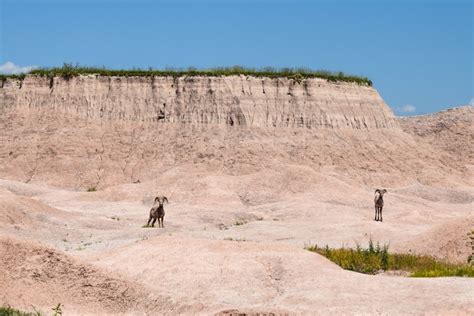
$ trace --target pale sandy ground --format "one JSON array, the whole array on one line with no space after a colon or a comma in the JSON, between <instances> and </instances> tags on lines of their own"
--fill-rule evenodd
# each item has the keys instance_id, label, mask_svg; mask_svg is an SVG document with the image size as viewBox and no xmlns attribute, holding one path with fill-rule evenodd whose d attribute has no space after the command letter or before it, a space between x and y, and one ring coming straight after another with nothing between
<instances>
[{"instance_id":1,"label":"pale sandy ground","mask_svg":"<svg viewBox=\"0 0 474 316\"><path fill-rule=\"evenodd\" d=\"M56 303L63 303L66 314L209 314L238 312L296 314L468 315L474 313L474 280L469 278L412 278L381 275L365 275L343 270L323 257L303 249L314 244L332 247L366 245L369 239L390 246L391 251L427 254L454 262L465 262L471 253L470 234L474 227L472 172L472 149L461 146L450 148L457 130L425 141L426 153L440 152L440 158L430 157L435 163L426 165L427 171L410 169L405 173L426 180L424 184L412 179L392 182L385 197L384 222L373 222L373 187L358 181L340 169L328 167L315 168L306 164L291 163L280 157L280 163L271 164L240 174L224 173L204 164L182 163L164 170L152 180L108 186L95 192L53 186L39 179L26 184L12 176L0 181L0 302L24 309L49 311ZM165 229L144 228L153 199L156 194L166 194L170 202L166 206ZM457 160L445 169L461 166L451 176L432 167L453 159ZM410 166L423 165L425 158L413 161L424 149L410 155ZM368 153L372 160L389 161L394 158ZM467 129L466 135L457 141L472 141L472 129ZM355 168L364 179L376 173ZM416 144L418 135L405 141ZM59 173L51 177L58 183ZM432 184L425 184L428 179L434 179Z\"/></svg>"},{"instance_id":2,"label":"pale sandy ground","mask_svg":"<svg viewBox=\"0 0 474 316\"><path fill-rule=\"evenodd\" d=\"M365 245L370 238L383 244L388 243L393 251L425 253L454 261L465 261L470 252L469 232L474 226L474 216L472 212L472 192L457 189L447 200L437 193L437 189L418 185L402 188L389 188L383 223L373 222L372 188L344 187L343 191L326 185L317 190L291 196L283 196L277 202L248 205L225 188L236 186L240 179L229 178L225 181L217 176L197 174L191 178L188 173L189 182L202 185L215 193L207 198L181 198L183 193L169 195L170 204L166 205L165 229L143 228L156 185L152 183L119 185L99 192L75 192L45 186L0 180L0 195L2 200L1 235L15 236L49 245L67 255L62 283L58 285L55 274L43 281L46 288L56 287L61 294L55 299L66 303L66 310L88 312L122 312L131 309L141 312L216 313L225 310L304 313L444 314L448 312L466 314L474 312L474 283L472 279L460 278L419 279L384 276L369 276L342 270L319 255L303 250L307 245L354 246L355 242ZM78 302L63 293L63 288L70 289L79 277L73 275L78 264L87 264L106 280L113 278L114 286L108 286L98 293L110 292L114 296L129 287L135 289L130 295L134 304L117 303L118 310L108 306L124 298L106 298L113 303L103 304L85 299ZM32 306L43 307L50 302L50 297L25 290L28 286L18 286L22 293L4 293L3 300L17 306L27 307ZM27 277L49 272L42 262L21 269L21 278L8 271L3 282L26 282ZM415 196L420 190L437 197L437 202ZM146 305L142 299L151 295L158 303L154 306ZM29 281L32 288L42 285ZM334 180L329 177L323 182L329 184ZM101 279L95 275L86 279Z\"/></svg>"}]
</instances>

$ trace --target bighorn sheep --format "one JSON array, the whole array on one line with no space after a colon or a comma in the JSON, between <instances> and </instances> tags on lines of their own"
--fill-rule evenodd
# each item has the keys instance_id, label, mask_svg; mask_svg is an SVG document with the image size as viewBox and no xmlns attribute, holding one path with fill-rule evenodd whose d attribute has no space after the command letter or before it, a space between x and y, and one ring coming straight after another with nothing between
<instances>
[{"instance_id":1,"label":"bighorn sheep","mask_svg":"<svg viewBox=\"0 0 474 316\"><path fill-rule=\"evenodd\" d=\"M163 205L165 201L169 204L167 197L163 196L159 196L155 198L154 202L154 206L151 208L149 218L147 225L148 226L149 226L151 221L151 226L154 227L154 225L157 219L158 219L158 223L159 227L164 228L164 226L163 222L165 213ZM158 201L158 206L157 204Z\"/></svg>"},{"instance_id":2,"label":"bighorn sheep","mask_svg":"<svg viewBox=\"0 0 474 316\"><path fill-rule=\"evenodd\" d=\"M381 189L376 189L375 192L374 205L375 203L375 221L383 221L382 214L382 210L384 205L383 196L384 194L388 192L386 189L380 190Z\"/></svg>"}]
</instances>

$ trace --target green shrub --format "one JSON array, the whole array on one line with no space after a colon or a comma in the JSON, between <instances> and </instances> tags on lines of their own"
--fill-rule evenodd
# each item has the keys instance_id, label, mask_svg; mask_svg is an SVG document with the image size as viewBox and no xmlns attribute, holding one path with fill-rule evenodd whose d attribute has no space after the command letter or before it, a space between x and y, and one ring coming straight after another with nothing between
<instances>
[{"instance_id":1,"label":"green shrub","mask_svg":"<svg viewBox=\"0 0 474 316\"><path fill-rule=\"evenodd\" d=\"M408 254L389 254L387 244L382 247L377 243L375 246L370 239L368 248L364 249L357 245L356 249L348 248L344 248L332 249L327 246L325 248L321 248L316 245L306 248L309 250L321 254L345 269L357 272L369 274L375 274L381 271L394 271L398 270L410 272L410 276L415 277L432 277L453 276L474 277L474 266L466 264L453 264L437 260L433 257Z\"/></svg>"}]
</instances>

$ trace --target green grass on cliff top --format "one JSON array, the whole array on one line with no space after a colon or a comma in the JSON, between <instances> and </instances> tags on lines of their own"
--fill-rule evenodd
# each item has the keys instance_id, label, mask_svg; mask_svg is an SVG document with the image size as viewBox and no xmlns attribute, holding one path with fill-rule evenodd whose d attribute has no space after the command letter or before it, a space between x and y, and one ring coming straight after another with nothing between
<instances>
[{"instance_id":1,"label":"green grass on cliff top","mask_svg":"<svg viewBox=\"0 0 474 316\"><path fill-rule=\"evenodd\" d=\"M57 76L69 79L75 76L82 75L94 74L102 76L142 76L146 77L159 76L170 76L174 77L187 76L220 76L243 75L258 77L281 78L289 78L294 79L298 82L307 78L321 78L333 82L354 82L361 85L372 86L372 81L365 77L350 75L340 72L332 72L324 70L314 70L306 68L275 68L271 67L257 68L250 68L239 66L214 68L208 69L198 69L191 67L184 69L178 69L172 68L161 70L156 70L151 68L147 70L140 69L122 70L80 66L80 65L65 64L61 67L36 69L30 72L31 75L53 77ZM21 80L25 78L25 74L19 75L0 75L0 79L12 78Z\"/></svg>"}]
</instances>

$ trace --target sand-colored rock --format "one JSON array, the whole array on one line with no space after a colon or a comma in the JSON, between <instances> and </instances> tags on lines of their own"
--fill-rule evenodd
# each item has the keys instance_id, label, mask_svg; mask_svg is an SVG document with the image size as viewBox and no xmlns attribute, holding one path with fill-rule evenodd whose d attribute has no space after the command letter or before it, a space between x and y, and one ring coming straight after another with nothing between
<instances>
[{"instance_id":1,"label":"sand-colored rock","mask_svg":"<svg viewBox=\"0 0 474 316\"><path fill-rule=\"evenodd\" d=\"M34 242L5 237L0 235L0 290L0 302L4 305L14 306L28 310L33 310L47 313L60 302L62 305L62 309L65 313L100 314L144 313L151 310L155 312L172 312L179 313L190 308L184 307L164 296L150 293L146 288L123 279L111 271L103 271L98 268L82 262L55 250Z\"/></svg>"},{"instance_id":2,"label":"sand-colored rock","mask_svg":"<svg viewBox=\"0 0 474 316\"><path fill-rule=\"evenodd\" d=\"M162 110L164 122L204 125L211 124L256 127L354 128L359 129L394 128L398 126L393 114L374 88L353 83L331 83L321 79L306 79L300 82L286 78L259 78L247 76L197 77L100 77L91 75L74 77L70 79L28 76L20 83L14 80L7 80L0 89L0 107L38 109L53 108L57 112L73 113L88 119L113 119L152 122L158 121Z\"/></svg>"},{"instance_id":3,"label":"sand-colored rock","mask_svg":"<svg viewBox=\"0 0 474 316\"><path fill-rule=\"evenodd\" d=\"M472 313L474 309L468 298L474 294L473 281L468 279L414 279L364 275L343 270L321 256L301 249L280 245L248 242L187 239L163 236L115 250L97 257L93 262L101 266L112 267L158 291L194 303L202 303L212 312L244 308L248 311L284 312L284 308L294 313L315 314L345 314L349 313L368 314L427 314L447 312L458 313ZM137 259L129 264L124 263L132 257ZM416 297L416 302L410 298Z\"/></svg>"},{"instance_id":4,"label":"sand-colored rock","mask_svg":"<svg viewBox=\"0 0 474 316\"><path fill-rule=\"evenodd\" d=\"M29 77L22 82L7 80L0 91L0 303L31 310L33 306L46 311L61 301L68 313L222 314L244 313L335 314L474 314L474 284L471 278L410 279L400 274L369 276L345 271L316 254L304 250L305 246L316 244L334 247L364 245L370 240L390 245L392 251L426 254L454 262L465 262L471 248L467 235L473 224L473 187L472 108L464 107L425 117L395 118L374 88L314 79L299 83L286 79L265 79L239 76L212 78L126 78L83 76L68 80ZM171 200L166 206L165 229L143 228L155 195L164 194ZM373 221L373 192L376 187L388 188L383 223ZM157 120L161 109L166 118Z\"/></svg>"}]
</instances>

